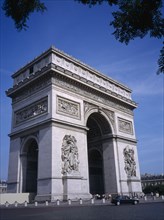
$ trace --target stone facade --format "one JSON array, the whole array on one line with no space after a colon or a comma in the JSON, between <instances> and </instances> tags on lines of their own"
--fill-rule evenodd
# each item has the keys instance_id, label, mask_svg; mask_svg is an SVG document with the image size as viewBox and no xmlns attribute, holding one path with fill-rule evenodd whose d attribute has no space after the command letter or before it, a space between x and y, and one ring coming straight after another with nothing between
<instances>
[{"instance_id":1,"label":"stone facade","mask_svg":"<svg viewBox=\"0 0 164 220\"><path fill-rule=\"evenodd\" d=\"M91 194L98 193L108 194L117 193L129 194L132 193L141 193L141 188L140 175L137 151L133 115L133 111L137 106L135 102L131 99L131 90L125 86L102 74L68 55L52 47L31 62L12 75L14 82L13 87L6 92L8 96L12 98L12 125L10 137L10 152L8 182L8 192L16 193L29 192L36 193L36 200L76 199L83 198L91 198Z\"/></svg>"}]
</instances>

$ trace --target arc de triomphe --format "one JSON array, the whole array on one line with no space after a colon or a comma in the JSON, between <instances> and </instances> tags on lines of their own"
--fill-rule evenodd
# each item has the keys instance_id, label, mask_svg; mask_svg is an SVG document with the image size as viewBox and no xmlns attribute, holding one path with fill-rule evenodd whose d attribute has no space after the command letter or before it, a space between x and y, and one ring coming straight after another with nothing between
<instances>
[{"instance_id":1,"label":"arc de triomphe","mask_svg":"<svg viewBox=\"0 0 164 220\"><path fill-rule=\"evenodd\" d=\"M105 194L120 193L124 194L141 193L141 184L133 116L133 111L137 106L135 102L131 99L131 90L125 86L106 76L68 55L52 47L45 52L13 74L13 87L6 92L8 96L12 98L12 125L10 137L10 149L8 183L8 192L17 193L31 192L36 193L35 200L45 200L90 198L94 194Z\"/></svg>"}]
</instances>

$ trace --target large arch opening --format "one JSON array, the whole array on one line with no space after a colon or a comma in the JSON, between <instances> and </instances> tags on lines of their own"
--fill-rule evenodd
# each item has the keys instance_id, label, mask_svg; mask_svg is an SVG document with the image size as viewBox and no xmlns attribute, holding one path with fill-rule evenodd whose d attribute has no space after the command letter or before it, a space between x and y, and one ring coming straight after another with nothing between
<instances>
[{"instance_id":1,"label":"large arch opening","mask_svg":"<svg viewBox=\"0 0 164 220\"><path fill-rule=\"evenodd\" d=\"M104 194L108 191L106 185L106 180L107 172L108 172L106 167L107 159L105 159L104 153L105 149L104 144L107 138L108 134L112 134L112 131L109 123L105 117L100 113L96 112L97 113L92 113L89 117L87 121L88 133L87 132L88 152L88 158L89 174L89 178L90 192L92 195L99 194Z\"/></svg>"},{"instance_id":2,"label":"large arch opening","mask_svg":"<svg viewBox=\"0 0 164 220\"><path fill-rule=\"evenodd\" d=\"M90 188L90 192L92 195L97 194L104 194L104 185L103 168L103 159L101 154L98 150L94 149L89 152L89 170Z\"/></svg>"},{"instance_id":3,"label":"large arch opening","mask_svg":"<svg viewBox=\"0 0 164 220\"><path fill-rule=\"evenodd\" d=\"M32 139L28 140L24 147L22 162L23 180L23 192L37 193L37 185L38 167L38 145L35 139Z\"/></svg>"}]
</instances>

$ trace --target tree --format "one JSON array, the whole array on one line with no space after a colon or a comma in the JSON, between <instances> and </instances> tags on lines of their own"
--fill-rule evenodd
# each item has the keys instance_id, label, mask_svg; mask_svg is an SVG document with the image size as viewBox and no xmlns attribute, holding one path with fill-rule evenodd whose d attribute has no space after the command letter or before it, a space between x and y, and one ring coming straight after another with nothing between
<instances>
[{"instance_id":1,"label":"tree","mask_svg":"<svg viewBox=\"0 0 164 220\"><path fill-rule=\"evenodd\" d=\"M146 186L143 190L144 193L146 194L155 193L153 194L158 193L160 194L158 195L164 195L164 185L159 185L161 184L157 185L152 185Z\"/></svg>"},{"instance_id":2,"label":"tree","mask_svg":"<svg viewBox=\"0 0 164 220\"><path fill-rule=\"evenodd\" d=\"M29 15L35 11L40 12L44 12L46 9L46 5L45 7L44 3L41 3L40 0L5 0L3 4L2 8L5 12L5 14L7 17L11 17L14 20L15 24L17 30L21 31L22 29L26 30L28 28L27 23L28 18L29 20Z\"/></svg>"},{"instance_id":3,"label":"tree","mask_svg":"<svg viewBox=\"0 0 164 220\"><path fill-rule=\"evenodd\" d=\"M152 37L160 39L164 36L164 20L162 17L162 0L73 0L75 1L91 7L96 5L100 5L105 2L109 4L109 6L118 6L113 9L116 10L112 13L114 20L110 22L110 25L114 27L114 32L112 33L119 42L127 44L132 40L133 40L137 37L143 38L148 34ZM46 9L45 5L38 0L4 0L3 9L5 12L6 16L11 17L14 21L17 29L20 30L25 29L28 27L26 23L29 18L30 13L37 11L44 12ZM160 56L158 62L159 68L157 73L164 73L164 46L160 52Z\"/></svg>"}]
</instances>

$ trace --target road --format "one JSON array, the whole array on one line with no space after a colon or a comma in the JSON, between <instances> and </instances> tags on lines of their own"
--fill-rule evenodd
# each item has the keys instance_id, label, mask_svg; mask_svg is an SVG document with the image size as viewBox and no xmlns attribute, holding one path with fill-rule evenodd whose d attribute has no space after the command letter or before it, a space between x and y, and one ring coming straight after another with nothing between
<instances>
[{"instance_id":1,"label":"road","mask_svg":"<svg viewBox=\"0 0 164 220\"><path fill-rule=\"evenodd\" d=\"M0 211L1 212L0 217L1 220L164 220L164 201L159 203L146 203L135 205L123 205L119 206L109 205L77 206L53 207L32 207L12 208L1 208Z\"/></svg>"}]
</instances>

